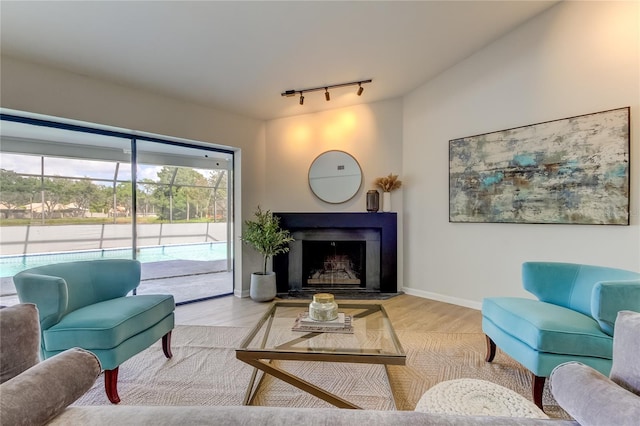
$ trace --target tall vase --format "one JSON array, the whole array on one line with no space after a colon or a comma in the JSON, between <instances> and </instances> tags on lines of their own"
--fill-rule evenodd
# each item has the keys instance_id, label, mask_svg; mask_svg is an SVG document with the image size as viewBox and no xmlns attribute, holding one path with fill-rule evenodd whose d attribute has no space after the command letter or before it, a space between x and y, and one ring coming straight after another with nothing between
<instances>
[{"instance_id":1,"label":"tall vase","mask_svg":"<svg viewBox=\"0 0 640 426\"><path fill-rule=\"evenodd\" d=\"M267 272L266 274L258 273L252 273L250 285L250 295L251 299L257 302L264 302L273 300L277 294L276 276L274 272Z\"/></svg>"},{"instance_id":2,"label":"tall vase","mask_svg":"<svg viewBox=\"0 0 640 426\"><path fill-rule=\"evenodd\" d=\"M370 212L377 212L379 209L379 192L376 190L369 190L366 195L366 203L367 211Z\"/></svg>"},{"instance_id":3,"label":"tall vase","mask_svg":"<svg viewBox=\"0 0 640 426\"><path fill-rule=\"evenodd\" d=\"M382 211L385 212L390 212L391 210L391 193L389 192L383 192L382 203Z\"/></svg>"}]
</instances>

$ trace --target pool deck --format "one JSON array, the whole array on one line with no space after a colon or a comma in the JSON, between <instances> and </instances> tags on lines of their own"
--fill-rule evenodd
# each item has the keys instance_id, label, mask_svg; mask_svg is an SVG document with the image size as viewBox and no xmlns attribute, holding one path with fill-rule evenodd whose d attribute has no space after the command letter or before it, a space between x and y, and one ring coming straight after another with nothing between
<instances>
[{"instance_id":1,"label":"pool deck","mask_svg":"<svg viewBox=\"0 0 640 426\"><path fill-rule=\"evenodd\" d=\"M204 298L233 293L233 271L227 271L227 260L209 261L177 260L166 261L142 263L141 282L137 290L137 294L173 294L176 303L180 303ZM1 277L0 282L0 305L10 306L19 303L11 277Z\"/></svg>"}]
</instances>

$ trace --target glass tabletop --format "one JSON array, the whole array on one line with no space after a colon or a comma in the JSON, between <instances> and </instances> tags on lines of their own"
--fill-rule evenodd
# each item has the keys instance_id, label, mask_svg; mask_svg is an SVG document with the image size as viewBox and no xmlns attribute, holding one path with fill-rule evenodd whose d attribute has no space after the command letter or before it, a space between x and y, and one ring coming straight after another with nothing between
<instances>
[{"instance_id":1,"label":"glass tabletop","mask_svg":"<svg viewBox=\"0 0 640 426\"><path fill-rule=\"evenodd\" d=\"M381 304L361 303L339 303L338 311L351 317L351 332L293 331L298 316L308 311L309 303L297 302L275 302L241 343L237 351L254 352L257 358L284 359L311 359L331 361L381 363L405 365L406 355L396 335L386 311Z\"/></svg>"}]
</instances>

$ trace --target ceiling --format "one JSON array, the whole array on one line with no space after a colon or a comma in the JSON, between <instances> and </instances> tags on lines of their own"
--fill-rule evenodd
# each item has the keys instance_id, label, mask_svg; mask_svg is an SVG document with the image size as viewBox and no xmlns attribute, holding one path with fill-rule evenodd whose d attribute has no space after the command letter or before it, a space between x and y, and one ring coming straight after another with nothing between
<instances>
[{"instance_id":1,"label":"ceiling","mask_svg":"<svg viewBox=\"0 0 640 426\"><path fill-rule=\"evenodd\" d=\"M79 74L103 79L261 120L271 119L398 97L404 95L551 6L558 1L284 1L89 1L4 1L0 2L1 54L67 70ZM331 90L331 101L325 101L323 92L307 93L304 106L298 105L298 97L281 97L281 92L362 80L373 79L360 98L356 94L357 86Z\"/></svg>"}]
</instances>

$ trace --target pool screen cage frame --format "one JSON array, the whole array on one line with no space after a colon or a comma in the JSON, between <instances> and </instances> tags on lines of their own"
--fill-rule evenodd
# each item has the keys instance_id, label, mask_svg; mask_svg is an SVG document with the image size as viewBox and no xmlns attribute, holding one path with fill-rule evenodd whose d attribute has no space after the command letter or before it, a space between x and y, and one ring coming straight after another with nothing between
<instances>
[{"instance_id":1,"label":"pool screen cage frame","mask_svg":"<svg viewBox=\"0 0 640 426\"><path fill-rule=\"evenodd\" d=\"M6 127L2 126L2 148L0 152L21 155L40 156L42 165L39 174L15 172L17 176L40 178L42 202L41 206L43 221L45 216L44 199L44 179L66 179L76 181L87 181L109 183L112 188L113 202L113 220L117 218L117 208L116 191L119 184L125 183L131 185L131 255L134 260L138 251L138 209L137 190L139 184L162 186L167 186L170 201L169 212L169 222L173 221L173 194L175 188L208 189L212 191L215 212L216 195L226 173L226 192L227 250L228 268L233 269L233 249L234 175L235 154L233 150L193 141L177 140L135 132L131 133L115 129L93 127L68 121L57 121L29 116L11 113L2 111L0 115L0 122L39 127L79 133L73 135L87 134L87 139L103 136L129 142L129 147L120 150L114 157L115 149L107 147L92 145L86 142L75 143L71 146L61 141L55 140L23 138L5 134ZM87 160L94 160L115 163L114 173L112 178L44 174L44 159L48 157ZM178 171L181 167L197 169L199 164L203 170L223 170L217 176L214 186L209 186L176 182ZM138 180L137 172L139 164L162 165L169 168L174 167L170 182L142 182ZM163 147L172 154L151 151L139 153L139 144L159 144L147 146ZM181 157L180 150L204 151L202 157L188 156ZM130 164L130 179L120 178L122 164ZM168 158L173 164L163 162ZM96 154L107 153L105 157ZM214 163L220 167L210 167ZM33 210L30 215L33 221Z\"/></svg>"}]
</instances>

